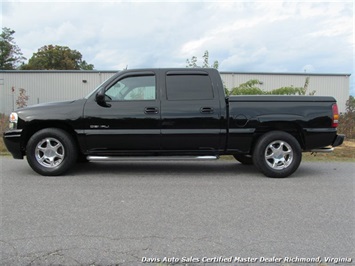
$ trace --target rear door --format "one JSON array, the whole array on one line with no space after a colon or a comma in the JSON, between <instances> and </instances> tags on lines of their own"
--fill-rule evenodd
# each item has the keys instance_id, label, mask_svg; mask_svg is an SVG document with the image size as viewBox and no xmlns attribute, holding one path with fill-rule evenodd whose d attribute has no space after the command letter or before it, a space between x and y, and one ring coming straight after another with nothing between
<instances>
[{"instance_id":1,"label":"rear door","mask_svg":"<svg viewBox=\"0 0 355 266\"><path fill-rule=\"evenodd\" d=\"M196 151L200 152L205 151L210 152L220 149L221 117L221 110L218 93L216 93L209 75L207 71L199 70L193 71L175 70L167 71L164 74L165 78L163 86L166 88L163 91L161 106L162 130L161 129L162 139L161 145L162 150L173 151Z\"/></svg>"}]
</instances>

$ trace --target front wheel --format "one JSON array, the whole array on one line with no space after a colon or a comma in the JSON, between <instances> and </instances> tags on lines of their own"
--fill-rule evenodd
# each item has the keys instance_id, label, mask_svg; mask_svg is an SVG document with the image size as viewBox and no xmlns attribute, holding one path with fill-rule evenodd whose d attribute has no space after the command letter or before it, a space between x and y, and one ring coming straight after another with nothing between
<instances>
[{"instance_id":1,"label":"front wheel","mask_svg":"<svg viewBox=\"0 0 355 266\"><path fill-rule=\"evenodd\" d=\"M76 161L77 157L77 149L72 137L65 131L57 128L47 128L49 129L44 129L37 132L29 139L26 149L27 160L32 169L41 175L52 176L61 175L70 169Z\"/></svg>"},{"instance_id":2,"label":"front wheel","mask_svg":"<svg viewBox=\"0 0 355 266\"><path fill-rule=\"evenodd\" d=\"M255 147L253 155L253 161L255 166L265 175L269 177L278 178L282 178L287 177L295 172L298 168L300 164L302 157L302 153L301 148L297 140L291 135L285 132L279 131L273 131L267 133L260 137Z\"/></svg>"}]
</instances>

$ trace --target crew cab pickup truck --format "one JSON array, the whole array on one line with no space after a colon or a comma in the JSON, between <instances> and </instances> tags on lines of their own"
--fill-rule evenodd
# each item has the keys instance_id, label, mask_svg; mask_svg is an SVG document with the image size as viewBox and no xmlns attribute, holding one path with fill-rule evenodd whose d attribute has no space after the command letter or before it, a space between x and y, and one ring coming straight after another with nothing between
<instances>
[{"instance_id":1,"label":"crew cab pickup truck","mask_svg":"<svg viewBox=\"0 0 355 266\"><path fill-rule=\"evenodd\" d=\"M328 152L343 142L345 136L337 134L338 112L336 101L333 97L303 96L226 96L223 84L218 71L214 69L149 69L127 70L119 72L107 80L85 98L72 101L36 105L17 110L10 115L10 129L3 134L4 141L8 149L15 159L21 159L25 156L32 169L42 175L61 175L71 168L79 160L117 160L137 157L143 159L150 157L161 158L216 158L222 155L233 155L235 159L244 164L253 164L266 176L278 178L287 177L296 171L300 164L303 151Z\"/></svg>"}]
</instances>

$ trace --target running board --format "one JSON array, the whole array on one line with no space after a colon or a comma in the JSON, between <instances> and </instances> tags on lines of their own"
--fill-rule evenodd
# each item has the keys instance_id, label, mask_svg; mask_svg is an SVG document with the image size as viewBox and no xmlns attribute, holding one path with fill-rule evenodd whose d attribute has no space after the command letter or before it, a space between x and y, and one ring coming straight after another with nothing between
<instances>
[{"instance_id":1,"label":"running board","mask_svg":"<svg viewBox=\"0 0 355 266\"><path fill-rule=\"evenodd\" d=\"M87 156L88 161L181 161L200 160L216 160L220 158L217 156Z\"/></svg>"},{"instance_id":2,"label":"running board","mask_svg":"<svg viewBox=\"0 0 355 266\"><path fill-rule=\"evenodd\" d=\"M330 153L334 151L334 148L320 148L318 149L313 149L309 152L314 153Z\"/></svg>"}]
</instances>

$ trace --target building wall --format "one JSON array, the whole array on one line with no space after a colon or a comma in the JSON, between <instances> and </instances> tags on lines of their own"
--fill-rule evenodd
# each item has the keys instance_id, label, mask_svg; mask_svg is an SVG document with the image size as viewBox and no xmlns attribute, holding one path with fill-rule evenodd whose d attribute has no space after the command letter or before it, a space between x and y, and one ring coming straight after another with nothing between
<instances>
[{"instance_id":1,"label":"building wall","mask_svg":"<svg viewBox=\"0 0 355 266\"><path fill-rule=\"evenodd\" d=\"M308 76L309 78L308 92L315 91L315 96L331 96L337 99L340 112L345 112L345 104L349 97L350 87L350 74L331 74L289 73L245 73L223 72L222 71L221 76L227 89L231 89L252 79L257 79L263 83L257 86L265 91L269 91L283 87L287 87L291 86L296 87L303 87Z\"/></svg>"},{"instance_id":2,"label":"building wall","mask_svg":"<svg viewBox=\"0 0 355 266\"><path fill-rule=\"evenodd\" d=\"M17 107L15 102L19 94L19 89L24 88L29 98L28 105L31 105L39 103L59 101L82 98L86 96L104 81L117 72L115 71L107 71L103 72L93 71L4 71L0 73L0 88L1 92L0 113L8 113ZM15 92L12 94L12 87L14 87Z\"/></svg>"},{"instance_id":3,"label":"building wall","mask_svg":"<svg viewBox=\"0 0 355 266\"><path fill-rule=\"evenodd\" d=\"M20 88L26 89L26 93L29 97L28 105L40 103L83 98L97 87L101 83L116 73L116 71L0 71L0 113L9 113L17 107L15 102L18 96ZM303 87L305 82L306 77L310 77L309 87L309 91L315 90L317 96L332 96L336 98L338 102L340 112L345 112L345 103L349 96L349 89L350 83L349 78L350 74L316 74L254 73L226 72L221 72L221 76L226 88L231 89L251 79L257 79L264 83L259 88L267 91L286 86ZM14 86L15 92L11 93Z\"/></svg>"}]
</instances>

